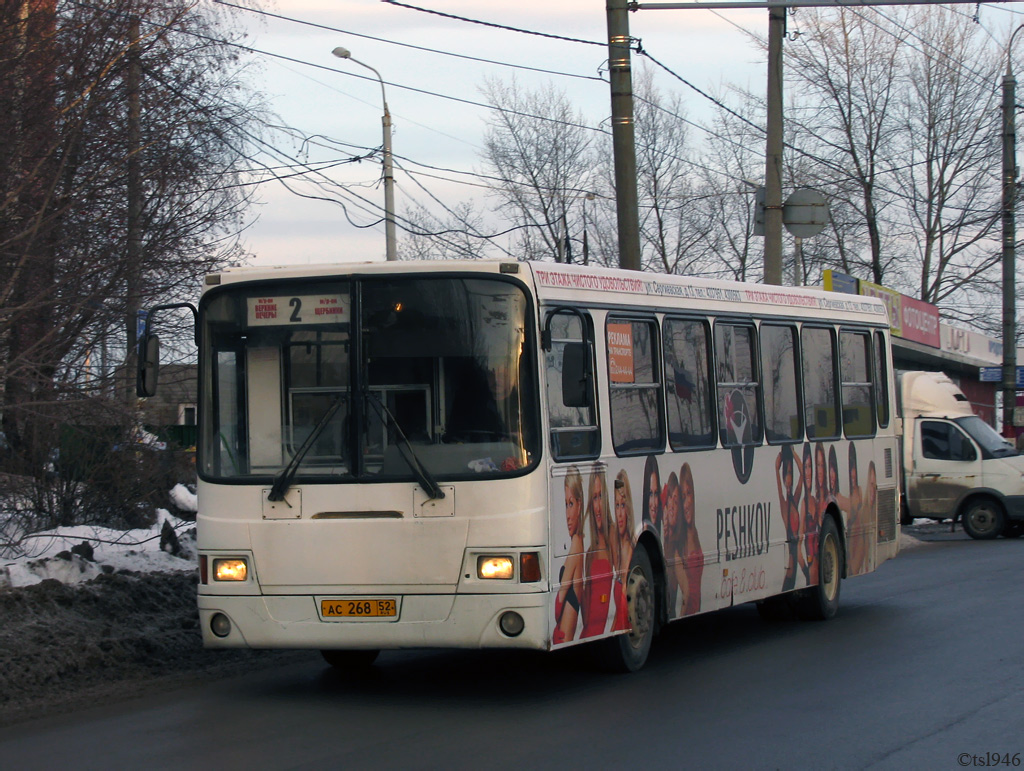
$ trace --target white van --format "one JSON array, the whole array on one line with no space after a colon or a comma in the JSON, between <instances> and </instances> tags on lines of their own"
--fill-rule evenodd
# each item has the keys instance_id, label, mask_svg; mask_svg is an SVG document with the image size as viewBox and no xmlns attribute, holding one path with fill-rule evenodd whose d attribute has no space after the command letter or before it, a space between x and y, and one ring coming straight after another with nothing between
<instances>
[{"instance_id":1,"label":"white van","mask_svg":"<svg viewBox=\"0 0 1024 771\"><path fill-rule=\"evenodd\" d=\"M903 424L903 521L908 522L914 517L960 520L964 529L973 539L990 539L1002 534L1007 537L1019 537L1024 531L1024 457L988 424L973 413L968 399L947 375L933 372L910 371L900 373L897 379Z\"/></svg>"}]
</instances>

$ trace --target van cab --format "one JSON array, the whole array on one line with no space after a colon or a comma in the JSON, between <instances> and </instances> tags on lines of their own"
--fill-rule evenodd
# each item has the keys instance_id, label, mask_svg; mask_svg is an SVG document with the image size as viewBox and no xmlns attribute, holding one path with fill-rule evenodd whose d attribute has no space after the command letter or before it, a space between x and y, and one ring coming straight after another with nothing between
<instances>
[{"instance_id":1,"label":"van cab","mask_svg":"<svg viewBox=\"0 0 1024 771\"><path fill-rule=\"evenodd\" d=\"M1019 537L1024 531L1024 457L986 422L974 414L966 397L949 377L941 373L912 371L900 373L898 380L903 423L904 503L904 522L916 517L959 520L971 538L990 539L998 536Z\"/></svg>"}]
</instances>

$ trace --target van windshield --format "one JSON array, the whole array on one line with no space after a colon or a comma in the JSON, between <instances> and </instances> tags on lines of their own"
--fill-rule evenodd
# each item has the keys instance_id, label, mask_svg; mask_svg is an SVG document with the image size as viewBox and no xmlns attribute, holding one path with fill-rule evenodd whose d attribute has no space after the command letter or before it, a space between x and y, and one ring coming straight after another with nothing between
<instances>
[{"instance_id":1,"label":"van windshield","mask_svg":"<svg viewBox=\"0 0 1024 771\"><path fill-rule=\"evenodd\" d=\"M418 460L429 476L440 480L516 474L539 460L539 421L535 356L530 356L531 305L519 283L495 278L448 277L381 277L227 286L206 295L200 309L203 328L200 469L205 477L220 480L276 476L285 469L299 481L413 481L423 476L412 468Z\"/></svg>"},{"instance_id":2,"label":"van windshield","mask_svg":"<svg viewBox=\"0 0 1024 771\"><path fill-rule=\"evenodd\" d=\"M1020 455L1015 447L998 434L988 423L975 415L956 419L956 423L981 446L983 453L996 457L1008 457Z\"/></svg>"}]
</instances>

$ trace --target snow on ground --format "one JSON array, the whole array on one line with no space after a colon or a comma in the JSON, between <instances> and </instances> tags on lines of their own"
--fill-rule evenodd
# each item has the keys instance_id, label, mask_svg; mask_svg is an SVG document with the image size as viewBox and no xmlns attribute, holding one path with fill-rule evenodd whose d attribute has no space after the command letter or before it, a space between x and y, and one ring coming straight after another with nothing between
<instances>
[{"instance_id":1,"label":"snow on ground","mask_svg":"<svg viewBox=\"0 0 1024 771\"><path fill-rule=\"evenodd\" d=\"M124 531L94 526L75 526L26 535L21 543L24 554L17 558L0 560L0 588L29 586L51 578L68 585L89 581L104 573L131 571L142 573L191 571L195 569L194 522L179 519L163 509L158 509L156 523L150 528ZM173 540L167 530L174 534Z\"/></svg>"},{"instance_id":2,"label":"snow on ground","mask_svg":"<svg viewBox=\"0 0 1024 771\"><path fill-rule=\"evenodd\" d=\"M16 549L12 549L18 556L0 560L0 588L30 586L51 578L66 585L91 581L101 574L128 571L142 573L191 571L195 569L195 535L194 522L175 517L164 509L158 509L155 524L150 528L124 531L95 526L80 526L61 528L23 536ZM170 498L180 512L197 512L197 496L184 485L178 484L170 492Z\"/></svg>"},{"instance_id":3,"label":"snow on ground","mask_svg":"<svg viewBox=\"0 0 1024 771\"><path fill-rule=\"evenodd\" d=\"M278 651L206 650L202 645L196 601L198 574L195 556L195 524L159 509L156 523L149 528L126 531L84 526L63 528L22 538L14 555L9 545L5 558L0 557L0 725L127 698L200 678L213 678L278 664L302 654ZM181 484L171 492L172 501L182 514L195 509L195 496Z\"/></svg>"}]
</instances>

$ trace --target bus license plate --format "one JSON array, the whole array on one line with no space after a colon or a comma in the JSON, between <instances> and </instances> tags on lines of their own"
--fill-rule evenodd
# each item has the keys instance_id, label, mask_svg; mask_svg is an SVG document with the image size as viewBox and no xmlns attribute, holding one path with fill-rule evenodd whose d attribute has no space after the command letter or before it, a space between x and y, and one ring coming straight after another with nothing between
<instances>
[{"instance_id":1,"label":"bus license plate","mask_svg":"<svg viewBox=\"0 0 1024 771\"><path fill-rule=\"evenodd\" d=\"M352 599L327 599L321 600L321 614L324 619L345 618L394 618L397 614L397 604L395 599L387 598L354 598Z\"/></svg>"}]
</instances>

